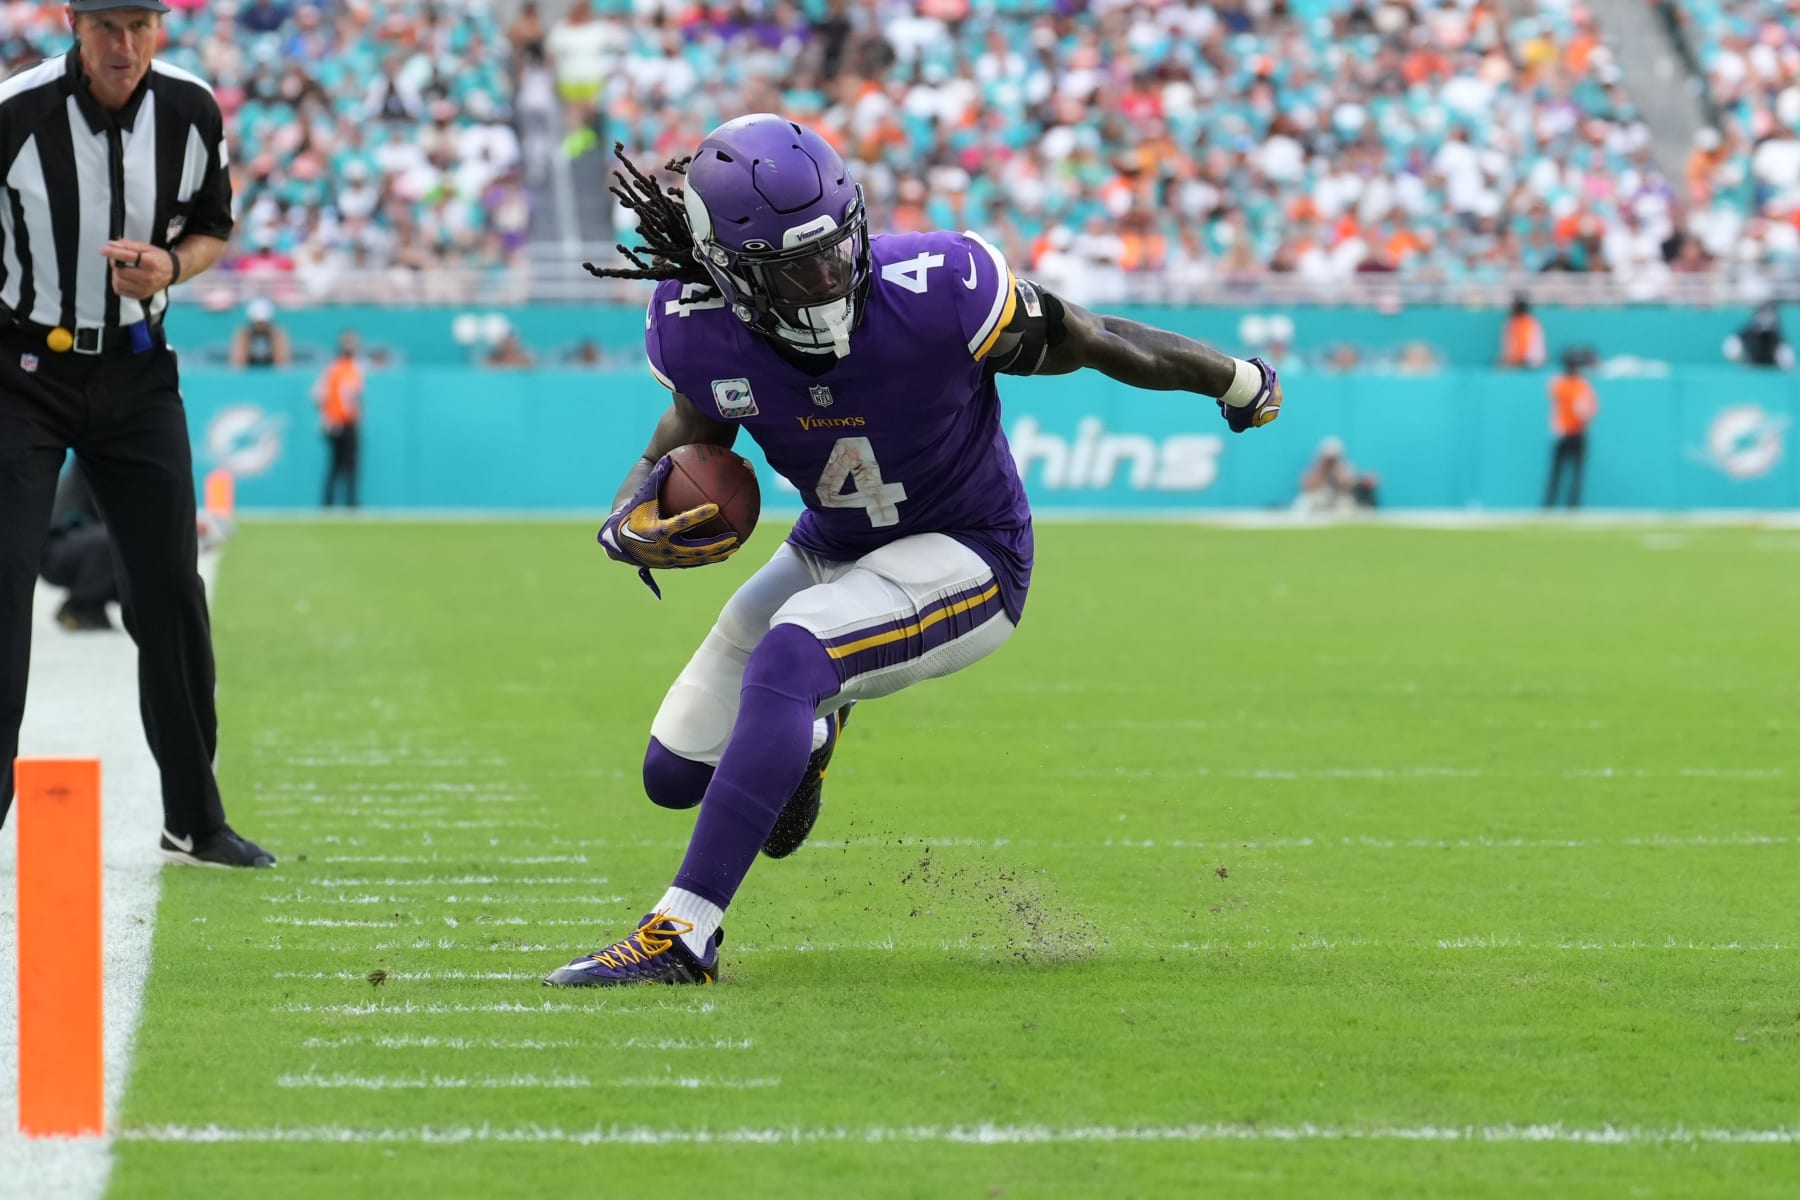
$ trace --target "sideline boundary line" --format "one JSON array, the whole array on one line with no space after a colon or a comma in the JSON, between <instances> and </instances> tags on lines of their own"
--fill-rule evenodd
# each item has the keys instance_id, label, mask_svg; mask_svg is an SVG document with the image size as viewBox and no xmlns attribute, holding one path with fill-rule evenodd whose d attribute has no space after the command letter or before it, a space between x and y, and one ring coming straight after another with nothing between
<instances>
[{"instance_id":1,"label":"sideline boundary line","mask_svg":"<svg viewBox=\"0 0 1800 1200\"><path fill-rule=\"evenodd\" d=\"M145 741L137 699L137 653L125 632L68 634L54 623L61 592L40 582L34 595L32 673L20 743L21 755L44 757L98 757L102 760L103 918L105 1093L107 1129L114 1130L126 1085L148 972L159 900L161 861L155 844L163 820L159 773ZM0 1046L0 1179L31 1180L31 1200L94 1200L106 1192L113 1161L110 1136L62 1139L26 1139L17 1132L16 821L0 834ZM215 591L218 553L203 553L198 566L210 600Z\"/></svg>"}]
</instances>

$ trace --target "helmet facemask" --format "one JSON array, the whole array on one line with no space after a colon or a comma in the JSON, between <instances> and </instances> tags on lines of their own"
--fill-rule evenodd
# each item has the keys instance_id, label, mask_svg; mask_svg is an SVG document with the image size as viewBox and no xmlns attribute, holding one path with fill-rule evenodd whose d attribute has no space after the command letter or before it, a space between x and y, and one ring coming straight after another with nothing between
<instances>
[{"instance_id":1,"label":"helmet facemask","mask_svg":"<svg viewBox=\"0 0 1800 1200\"><path fill-rule=\"evenodd\" d=\"M870 250L862 191L859 185L841 223L826 214L784 230L780 246L753 237L734 247L717 239L710 215L692 187L685 191L686 207L695 244L695 257L703 264L736 316L752 329L803 353L848 356L850 335L860 321L870 275Z\"/></svg>"}]
</instances>

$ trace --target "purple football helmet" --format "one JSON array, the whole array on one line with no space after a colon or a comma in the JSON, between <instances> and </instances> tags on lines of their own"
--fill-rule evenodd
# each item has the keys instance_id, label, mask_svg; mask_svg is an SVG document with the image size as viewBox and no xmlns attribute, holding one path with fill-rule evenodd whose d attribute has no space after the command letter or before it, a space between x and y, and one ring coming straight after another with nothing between
<instances>
[{"instance_id":1,"label":"purple football helmet","mask_svg":"<svg viewBox=\"0 0 1800 1200\"><path fill-rule=\"evenodd\" d=\"M686 171L685 204L698 258L737 317L754 330L804 352L848 355L850 334L861 318L870 273L870 251L862 189L852 181L839 154L817 133L772 113L741 116L714 129L701 143Z\"/></svg>"}]
</instances>

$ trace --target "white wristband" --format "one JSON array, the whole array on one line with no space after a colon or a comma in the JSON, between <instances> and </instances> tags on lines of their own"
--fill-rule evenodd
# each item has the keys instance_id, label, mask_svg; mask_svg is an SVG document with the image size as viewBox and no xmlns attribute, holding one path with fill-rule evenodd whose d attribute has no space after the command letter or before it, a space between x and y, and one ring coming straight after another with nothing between
<instances>
[{"instance_id":1,"label":"white wristband","mask_svg":"<svg viewBox=\"0 0 1800 1200\"><path fill-rule=\"evenodd\" d=\"M1256 400L1262 389L1264 380L1260 369L1255 363L1237 358L1233 382L1220 398L1227 405L1241 408L1249 405Z\"/></svg>"}]
</instances>

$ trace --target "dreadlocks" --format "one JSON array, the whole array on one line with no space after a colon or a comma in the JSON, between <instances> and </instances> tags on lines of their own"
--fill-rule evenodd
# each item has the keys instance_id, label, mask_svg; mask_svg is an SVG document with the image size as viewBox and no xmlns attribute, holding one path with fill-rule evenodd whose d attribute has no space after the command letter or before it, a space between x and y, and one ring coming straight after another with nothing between
<instances>
[{"instance_id":1,"label":"dreadlocks","mask_svg":"<svg viewBox=\"0 0 1800 1200\"><path fill-rule=\"evenodd\" d=\"M596 277L609 278L663 280L671 279L711 289L712 279L694 256L695 248L683 201L683 189L672 185L664 188L637 168L625 154L623 143L615 143L614 152L624 172L615 171L609 191L638 218L638 234L644 244L633 247L618 242L617 248L634 266L629 268L601 268L590 262L582 263L586 270ZM675 175L684 175L691 158L669 159L664 169Z\"/></svg>"}]
</instances>

